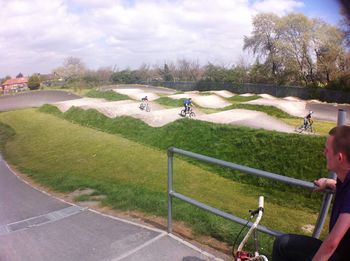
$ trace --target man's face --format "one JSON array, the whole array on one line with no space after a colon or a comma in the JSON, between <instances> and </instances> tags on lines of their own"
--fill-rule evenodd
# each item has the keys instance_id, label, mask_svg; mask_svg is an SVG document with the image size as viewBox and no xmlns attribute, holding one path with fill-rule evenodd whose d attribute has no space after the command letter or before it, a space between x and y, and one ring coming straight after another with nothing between
<instances>
[{"instance_id":1,"label":"man's face","mask_svg":"<svg viewBox=\"0 0 350 261\"><path fill-rule=\"evenodd\" d=\"M337 158L338 160L338 154L337 152L334 156L333 146L334 136L329 136L327 139L324 150L324 156L326 157L327 165L327 169L331 171L336 172L337 171L338 163Z\"/></svg>"}]
</instances>

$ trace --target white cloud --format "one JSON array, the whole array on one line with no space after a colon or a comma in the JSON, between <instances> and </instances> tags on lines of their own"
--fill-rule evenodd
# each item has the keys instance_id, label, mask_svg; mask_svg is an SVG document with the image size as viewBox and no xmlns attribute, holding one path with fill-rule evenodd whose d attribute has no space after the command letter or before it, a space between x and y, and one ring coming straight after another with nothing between
<instances>
[{"instance_id":1,"label":"white cloud","mask_svg":"<svg viewBox=\"0 0 350 261\"><path fill-rule=\"evenodd\" d=\"M274 13L278 15L285 15L289 13L294 11L296 9L304 6L304 4L302 1L288 0L280 1L282 0L267 0L265 1L261 0L256 2L253 6L253 7L258 13L263 12L270 12Z\"/></svg>"},{"instance_id":2,"label":"white cloud","mask_svg":"<svg viewBox=\"0 0 350 261\"><path fill-rule=\"evenodd\" d=\"M47 73L56 67L62 64L64 58L71 56L80 57L92 70L104 66L115 65L119 68L136 68L143 63L152 64L165 61L175 61L180 58L185 58L198 61L205 65L208 61L223 64L232 64L242 57L243 36L250 34L252 27L251 22L252 16L259 12L268 10L283 14L301 5L298 1L286 0L273 0L259 1L252 4L247 0L220 0L216 1L172 0L165 1L157 0L52 0L48 1L42 0L0 0L1 8L0 19L1 23L0 32L0 77L9 74L13 76L21 72L27 76L35 72Z\"/></svg>"}]
</instances>

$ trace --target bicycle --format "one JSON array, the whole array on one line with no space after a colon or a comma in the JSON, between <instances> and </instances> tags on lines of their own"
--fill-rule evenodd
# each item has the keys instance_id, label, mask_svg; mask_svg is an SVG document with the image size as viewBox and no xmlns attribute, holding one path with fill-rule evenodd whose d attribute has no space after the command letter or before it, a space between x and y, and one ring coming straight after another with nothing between
<instances>
[{"instance_id":1,"label":"bicycle","mask_svg":"<svg viewBox=\"0 0 350 261\"><path fill-rule=\"evenodd\" d=\"M248 225L249 221L248 221L236 237L232 253L235 261L268 261L267 257L263 255L260 255L258 251L259 245L258 247L257 227L262 217L264 209L264 197L260 195L258 203L258 208L255 210L249 210L250 214L250 218L252 219L256 216L257 216L254 222L244 237L242 241L239 245L236 251L235 250L235 245L238 238L241 233L246 226ZM254 253L243 251L243 249L248 240L252 233L253 233L254 245Z\"/></svg>"},{"instance_id":2,"label":"bicycle","mask_svg":"<svg viewBox=\"0 0 350 261\"><path fill-rule=\"evenodd\" d=\"M195 117L195 113L192 108L193 107L189 107L189 109L187 111L184 109L181 110L180 114L182 117L186 117L187 114L190 118Z\"/></svg>"},{"instance_id":3,"label":"bicycle","mask_svg":"<svg viewBox=\"0 0 350 261\"><path fill-rule=\"evenodd\" d=\"M148 103L149 102L141 102L141 103L139 107L141 110L145 110L146 112L150 112L150 107Z\"/></svg>"},{"instance_id":4,"label":"bicycle","mask_svg":"<svg viewBox=\"0 0 350 261\"><path fill-rule=\"evenodd\" d=\"M313 126L313 121L309 122L306 126L303 124L296 126L295 131L299 133L302 133L303 131L311 133L313 133L314 135L315 131L315 130Z\"/></svg>"}]
</instances>

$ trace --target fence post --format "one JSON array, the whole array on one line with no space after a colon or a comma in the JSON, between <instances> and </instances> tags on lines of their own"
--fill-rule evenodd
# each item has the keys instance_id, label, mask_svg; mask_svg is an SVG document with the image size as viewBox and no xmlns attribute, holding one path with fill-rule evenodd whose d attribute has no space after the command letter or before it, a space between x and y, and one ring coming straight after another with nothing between
<instances>
[{"instance_id":1,"label":"fence post","mask_svg":"<svg viewBox=\"0 0 350 261\"><path fill-rule=\"evenodd\" d=\"M313 234L313 237L318 238L320 237L321 231L324 225L325 220L328 212L333 195L329 193L326 192L324 195L323 200L318 218L315 227ZM345 124L346 118L346 110L340 109L339 108L338 113L337 126L341 126ZM332 172L331 172L329 176L329 178L336 179L336 174Z\"/></svg>"},{"instance_id":2,"label":"fence post","mask_svg":"<svg viewBox=\"0 0 350 261\"><path fill-rule=\"evenodd\" d=\"M173 148L169 148L168 151L168 216L167 231L168 233L172 233L172 198L171 193L173 189L173 183L172 185L173 179L173 156L174 154L172 150L171 149Z\"/></svg>"}]
</instances>

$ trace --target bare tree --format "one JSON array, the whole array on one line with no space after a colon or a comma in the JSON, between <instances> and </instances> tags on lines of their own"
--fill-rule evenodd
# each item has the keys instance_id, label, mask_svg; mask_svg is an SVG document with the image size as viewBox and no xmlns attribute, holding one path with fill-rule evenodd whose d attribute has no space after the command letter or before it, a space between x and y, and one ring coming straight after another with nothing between
<instances>
[{"instance_id":1,"label":"bare tree","mask_svg":"<svg viewBox=\"0 0 350 261\"><path fill-rule=\"evenodd\" d=\"M74 78L78 78L82 76L86 73L87 69L85 65L81 60L80 58L74 57L67 57L63 62L63 66L54 69L54 74L56 74L63 78L65 80L71 79Z\"/></svg>"}]
</instances>

